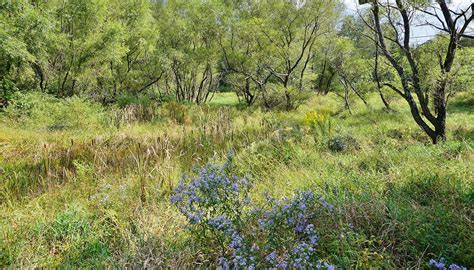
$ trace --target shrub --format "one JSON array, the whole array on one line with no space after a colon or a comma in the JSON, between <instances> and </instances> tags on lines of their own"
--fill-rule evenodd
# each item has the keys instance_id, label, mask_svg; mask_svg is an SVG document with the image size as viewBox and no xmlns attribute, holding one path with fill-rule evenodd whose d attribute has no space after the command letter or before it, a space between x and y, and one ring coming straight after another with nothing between
<instances>
[{"instance_id":1,"label":"shrub","mask_svg":"<svg viewBox=\"0 0 474 270\"><path fill-rule=\"evenodd\" d=\"M148 106L149 106L156 101L147 96L129 95L124 95L117 98L117 105L121 108L125 108L129 106L135 105L139 105L147 107Z\"/></svg>"},{"instance_id":2,"label":"shrub","mask_svg":"<svg viewBox=\"0 0 474 270\"><path fill-rule=\"evenodd\" d=\"M274 83L269 83L266 88L265 93L262 97L263 97L262 104L260 104L264 106L268 109L279 110L284 110L297 108L311 97L310 92L302 91L291 86L289 86L286 90L282 84ZM287 104L286 95L285 91L287 91L290 97L291 108L288 108Z\"/></svg>"},{"instance_id":3,"label":"shrub","mask_svg":"<svg viewBox=\"0 0 474 270\"><path fill-rule=\"evenodd\" d=\"M298 192L291 199L277 200L265 195L265 205L260 207L250 201L248 194L251 184L248 180L236 176L231 173L233 159L229 158L223 165L208 164L201 169L196 171L194 177L184 177L171 196L171 200L186 217L188 221L188 228L192 230L193 234L209 243L217 241L221 250L218 262L219 268L223 269L236 268L299 268L320 268L335 269L332 265L323 262L318 258L316 250L319 238L315 231L314 222L319 216L320 211L331 211L332 206L322 199L311 192Z\"/></svg>"},{"instance_id":4,"label":"shrub","mask_svg":"<svg viewBox=\"0 0 474 270\"><path fill-rule=\"evenodd\" d=\"M356 139L349 135L337 135L328 140L328 147L331 151L336 152L343 152L348 150L351 148L358 148L358 144L356 140Z\"/></svg>"},{"instance_id":5,"label":"shrub","mask_svg":"<svg viewBox=\"0 0 474 270\"><path fill-rule=\"evenodd\" d=\"M171 200L186 217L191 225L200 224L200 225L209 226L217 219L224 217L234 223L238 222L242 216L242 207L249 201L248 192L251 185L245 178L241 178L231 174L232 166L232 157L230 154L227 160L223 165L217 165L210 163L200 169L194 169L195 176L184 176L181 180L179 185L175 188L174 193L171 197Z\"/></svg>"},{"instance_id":6,"label":"shrub","mask_svg":"<svg viewBox=\"0 0 474 270\"><path fill-rule=\"evenodd\" d=\"M316 134L320 133L321 136L330 136L331 132L332 124L329 110L320 110L316 111L313 111L306 113L303 121L305 125L310 127L312 131Z\"/></svg>"},{"instance_id":7,"label":"shrub","mask_svg":"<svg viewBox=\"0 0 474 270\"><path fill-rule=\"evenodd\" d=\"M220 267L227 269L231 267L236 268L278 268L282 269L293 268L301 269L308 268L320 268L335 269L332 265L322 262L317 255L316 250L319 238L315 230L314 220L318 218L318 212L333 208L322 199L317 197L311 192L298 192L290 199L279 200L266 196L266 207L262 208L253 205L247 215L246 228L227 228L221 225L230 239L227 252L220 257L219 262Z\"/></svg>"},{"instance_id":8,"label":"shrub","mask_svg":"<svg viewBox=\"0 0 474 270\"><path fill-rule=\"evenodd\" d=\"M77 97L73 97L65 99L60 99L42 93L32 92L25 93L17 92L12 98L9 106L5 111L7 118L12 122L35 129L45 129L52 131L67 129L95 129L103 127L106 122L106 116L99 104L93 103Z\"/></svg>"},{"instance_id":9,"label":"shrub","mask_svg":"<svg viewBox=\"0 0 474 270\"><path fill-rule=\"evenodd\" d=\"M0 82L0 111L4 109L8 104L11 98L13 92L19 91L14 82L9 79L4 77Z\"/></svg>"}]
</instances>

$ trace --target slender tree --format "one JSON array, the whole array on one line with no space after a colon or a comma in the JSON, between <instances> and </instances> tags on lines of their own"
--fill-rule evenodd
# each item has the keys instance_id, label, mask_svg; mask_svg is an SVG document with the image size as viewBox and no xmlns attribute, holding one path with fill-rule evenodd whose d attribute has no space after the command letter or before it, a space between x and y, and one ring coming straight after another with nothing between
<instances>
[{"instance_id":1,"label":"slender tree","mask_svg":"<svg viewBox=\"0 0 474 270\"><path fill-rule=\"evenodd\" d=\"M373 20L373 24L367 23L367 25L377 36L376 40L381 52L398 74L401 87L393 84L386 84L406 100L409 106L414 120L432 140L433 144L446 140L446 124L448 96L447 89L460 40L464 37L473 38L465 33L473 19L474 14L474 4L460 11L455 11L449 8L446 0L436 0L436 3L426 3L422 5L414 1L397 0L393 3L389 1L383 2L376 0L371 0ZM413 45L412 34L413 19L416 12L427 14L436 20L437 24L426 22L441 31L446 33L449 41L444 49L444 55L438 55L440 75L434 89L425 89L421 80L419 64L415 55L415 49ZM382 27L382 22L387 22L391 29L387 30ZM364 0L360 0L361 5L370 1ZM434 101L430 107L430 99Z\"/></svg>"}]
</instances>

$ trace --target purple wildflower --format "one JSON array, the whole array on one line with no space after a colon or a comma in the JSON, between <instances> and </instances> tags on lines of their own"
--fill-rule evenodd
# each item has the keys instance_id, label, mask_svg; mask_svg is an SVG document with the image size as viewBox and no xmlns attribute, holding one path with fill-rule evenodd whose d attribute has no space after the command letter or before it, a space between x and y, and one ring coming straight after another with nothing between
<instances>
[{"instance_id":1,"label":"purple wildflower","mask_svg":"<svg viewBox=\"0 0 474 270\"><path fill-rule=\"evenodd\" d=\"M430 259L429 264L430 265L439 270L446 270L446 265L445 258L443 257L441 257L439 261L433 260L435 259ZM467 268L453 263L454 264L449 265L449 270L467 270Z\"/></svg>"}]
</instances>

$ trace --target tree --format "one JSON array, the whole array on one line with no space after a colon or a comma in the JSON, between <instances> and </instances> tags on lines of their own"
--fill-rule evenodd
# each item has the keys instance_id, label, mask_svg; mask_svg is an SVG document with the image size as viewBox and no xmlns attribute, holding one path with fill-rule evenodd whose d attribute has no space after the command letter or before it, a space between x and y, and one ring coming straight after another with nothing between
<instances>
[{"instance_id":1,"label":"tree","mask_svg":"<svg viewBox=\"0 0 474 270\"><path fill-rule=\"evenodd\" d=\"M237 3L231 7L233 12L228 21L228 31L221 36L219 41L222 51L224 62L224 68L228 74L226 78L236 90L237 94L243 97L247 105L252 105L260 95L263 99L264 104L267 108L271 107L267 100L266 91L266 85L273 74L265 68L266 59L271 52L268 49L267 43L263 41L263 37L260 32L256 32L261 23L261 18L265 16L259 6L255 4Z\"/></svg>"},{"instance_id":2,"label":"tree","mask_svg":"<svg viewBox=\"0 0 474 270\"><path fill-rule=\"evenodd\" d=\"M177 101L183 101L194 102L198 104L205 102L209 99L209 95L216 90L220 79L220 75L218 71L219 54L218 37L223 25L221 18L222 12L222 8L220 1L200 1L194 0L190 1L178 0L161 3L157 17L161 29L160 46L168 49L167 56L169 63L172 76L174 80L175 94Z\"/></svg>"},{"instance_id":3,"label":"tree","mask_svg":"<svg viewBox=\"0 0 474 270\"><path fill-rule=\"evenodd\" d=\"M334 13L336 2L323 0L316 0L314 1L298 2L292 1L276 1L277 3L268 3L262 7L265 11L265 18L262 18L259 29L265 38L269 49L273 53L267 58L266 67L272 74L282 85L284 89L284 93L287 109L293 108L290 86L294 80L301 82L310 59L316 38L329 32L329 29L333 29ZM296 70L301 69L299 73Z\"/></svg>"},{"instance_id":4,"label":"tree","mask_svg":"<svg viewBox=\"0 0 474 270\"><path fill-rule=\"evenodd\" d=\"M400 81L401 87L389 83L389 86L408 102L412 116L415 121L431 139L434 144L446 140L446 124L448 96L447 90L455 61L459 43L462 37L470 37L465 33L474 16L474 3L464 10L456 11L451 10L445 0L436 0L436 4L425 2L396 0L394 4L389 2L383 4L376 0L372 2L373 27L367 22L367 26L377 35L377 43L382 53L396 71ZM425 84L421 81L420 66L412 41L412 35L413 15L417 12L421 12L434 18L441 25L429 24L447 34L448 41L441 54L437 56L439 64L440 75L433 89L427 89ZM382 28L382 16L392 29L388 31ZM434 104L430 107L431 98ZM389 41L392 46L387 45Z\"/></svg>"},{"instance_id":5,"label":"tree","mask_svg":"<svg viewBox=\"0 0 474 270\"><path fill-rule=\"evenodd\" d=\"M355 16L346 16L344 19L340 30L337 36L350 38L353 41L354 45L357 49L359 56L365 59L366 63L371 66L372 80L374 83L381 100L387 110L391 112L389 101L386 97L383 92L384 85L383 84L384 79L391 76L390 72L386 67L386 61L380 58L380 50L377 45L377 42L374 42L373 34L366 28L363 19L359 19ZM365 12L361 16L362 18L366 18L371 15Z\"/></svg>"},{"instance_id":6,"label":"tree","mask_svg":"<svg viewBox=\"0 0 474 270\"><path fill-rule=\"evenodd\" d=\"M333 89L333 84L335 80L337 74L337 70L333 64L333 59L335 55L335 46L333 46L332 42L327 42L327 40L336 40L333 36L331 39L322 40L319 45L317 44L315 53L319 57L314 57L311 61L311 69L314 74L316 74L316 78L312 84L311 89L322 95L327 95L329 91Z\"/></svg>"},{"instance_id":7,"label":"tree","mask_svg":"<svg viewBox=\"0 0 474 270\"><path fill-rule=\"evenodd\" d=\"M334 40L334 54L330 63L335 69L342 85L344 90L343 99L344 99L345 107L352 113L350 106L350 100L349 102L350 93L354 93L368 108L369 105L360 89L367 89L367 86L370 81L370 67L367 60L364 58L354 45L354 42L348 38L339 38Z\"/></svg>"},{"instance_id":8,"label":"tree","mask_svg":"<svg viewBox=\"0 0 474 270\"><path fill-rule=\"evenodd\" d=\"M104 82L110 84L106 88L112 91L111 97L111 101L115 100L117 95L121 94L134 95L139 95L156 85L165 77L166 71L165 65L166 61L165 55L166 49L158 45L159 32L160 30L153 16L152 6L148 0L139 0L123 1L117 0L111 5L112 9L111 20L115 20L124 27L121 39L120 46L116 46L108 55L107 60L110 65L110 73L104 73ZM126 51L121 51L122 47Z\"/></svg>"},{"instance_id":9,"label":"tree","mask_svg":"<svg viewBox=\"0 0 474 270\"><path fill-rule=\"evenodd\" d=\"M40 75L44 80L44 75L40 68L41 62L46 58L45 47L45 42L47 42L51 25L47 18L35 10L32 6L24 2L16 1L0 3L0 101L0 105L7 106L10 94L18 88L27 89L34 88L35 80L34 82L35 73ZM42 86L43 79L39 85Z\"/></svg>"}]
</instances>

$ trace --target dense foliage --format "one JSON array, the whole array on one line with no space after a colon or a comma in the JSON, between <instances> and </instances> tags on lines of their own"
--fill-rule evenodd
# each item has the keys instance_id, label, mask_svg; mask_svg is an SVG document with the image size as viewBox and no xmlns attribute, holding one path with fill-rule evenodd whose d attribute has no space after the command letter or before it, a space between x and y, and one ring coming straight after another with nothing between
<instances>
[{"instance_id":1,"label":"dense foliage","mask_svg":"<svg viewBox=\"0 0 474 270\"><path fill-rule=\"evenodd\" d=\"M366 12L352 17L342 18L343 3L331 0L293 1L288 0L268 1L212 1L188 0L159 1L137 0L129 1L82 0L78 1L6 1L0 5L0 23L2 27L0 34L0 103L6 106L16 91L39 91L61 97L83 96L105 104L118 103L125 98L144 96L156 102L170 98L180 102L202 103L211 100L217 91L234 91L246 105L258 104L270 108L294 109L314 92L326 94L331 90L340 96L346 109L351 110L352 98L360 99L367 105L366 98L367 92L378 92L388 110L392 93L404 94L398 90L405 82L397 77L397 68L409 68L404 61L394 67L390 63L408 49L382 43L374 38L371 30L377 30ZM438 135L444 138L444 116L437 122L432 118L428 103L431 93L442 85L443 100L457 92L472 88L473 60L472 48L461 45L456 47L457 57L447 70L439 69L432 59L452 50L448 35L441 35L437 38L410 50L410 65L415 65L415 90L419 96L423 93L426 97L419 100L419 106L434 126L432 130L415 114L415 120L436 143ZM389 20L380 21L389 41L401 42L398 26L391 29L390 24L399 19L386 7ZM409 14L426 6L410 3L405 8ZM382 57L389 50L393 50L387 60ZM416 108L416 101L409 101L411 108ZM439 106L436 93L433 106ZM468 22L468 9L464 21ZM459 34L456 44L463 35Z\"/></svg>"}]
</instances>

